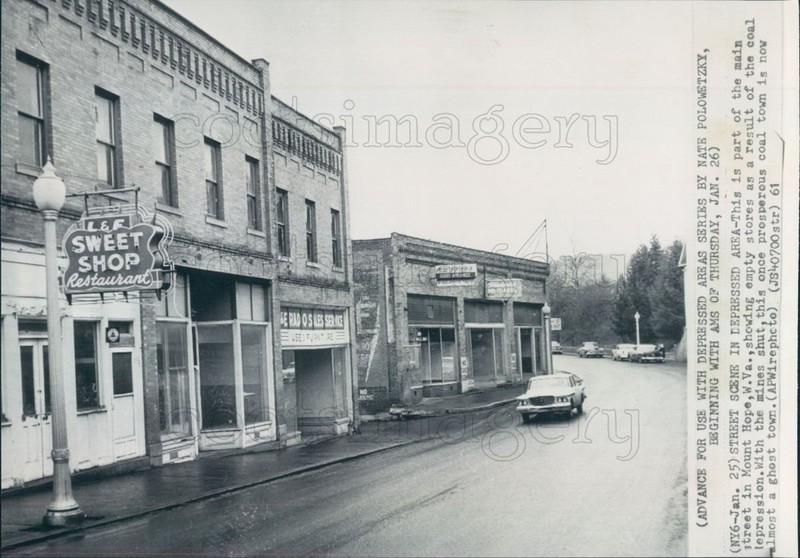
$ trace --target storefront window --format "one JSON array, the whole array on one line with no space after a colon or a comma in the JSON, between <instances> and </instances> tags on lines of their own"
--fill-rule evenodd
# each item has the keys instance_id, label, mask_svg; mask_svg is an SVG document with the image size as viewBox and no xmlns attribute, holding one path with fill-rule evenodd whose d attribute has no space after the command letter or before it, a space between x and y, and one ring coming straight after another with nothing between
<instances>
[{"instance_id":1,"label":"storefront window","mask_svg":"<svg viewBox=\"0 0 800 558\"><path fill-rule=\"evenodd\" d=\"M234 355L232 324L218 325L197 324L201 395L202 421L203 429L220 428L234 428L239 425L236 402Z\"/></svg>"},{"instance_id":2,"label":"storefront window","mask_svg":"<svg viewBox=\"0 0 800 558\"><path fill-rule=\"evenodd\" d=\"M455 382L457 378L456 362L457 354L455 336L455 329L441 329L441 348L442 370L442 382Z\"/></svg>"},{"instance_id":3,"label":"storefront window","mask_svg":"<svg viewBox=\"0 0 800 558\"><path fill-rule=\"evenodd\" d=\"M244 398L245 423L250 424L269 420L267 391L265 382L267 366L266 333L266 326L254 325L241 325L241 340Z\"/></svg>"},{"instance_id":4,"label":"storefront window","mask_svg":"<svg viewBox=\"0 0 800 558\"><path fill-rule=\"evenodd\" d=\"M74 343L75 365L77 411L96 408L100 406L99 388L98 383L97 338L97 323L75 321L74 326Z\"/></svg>"},{"instance_id":5,"label":"storefront window","mask_svg":"<svg viewBox=\"0 0 800 558\"><path fill-rule=\"evenodd\" d=\"M264 322L268 321L266 313L267 307L266 286L256 283L236 282L237 316L240 320Z\"/></svg>"},{"instance_id":6,"label":"storefront window","mask_svg":"<svg viewBox=\"0 0 800 558\"><path fill-rule=\"evenodd\" d=\"M157 347L159 390L159 401L161 434L166 435L173 435L182 436L191 434L191 421L192 413L190 402L190 392L187 359L187 343L186 324L179 322L159 322L158 327L158 342Z\"/></svg>"},{"instance_id":7,"label":"storefront window","mask_svg":"<svg viewBox=\"0 0 800 558\"><path fill-rule=\"evenodd\" d=\"M413 330L413 339L419 344L420 379L425 383L433 383L454 382L457 378L455 359L456 355L455 332L454 328L422 328Z\"/></svg>"},{"instance_id":8,"label":"storefront window","mask_svg":"<svg viewBox=\"0 0 800 558\"><path fill-rule=\"evenodd\" d=\"M498 328L492 329L486 329L470 328L469 333L470 353L471 357L473 374L476 379L493 379L502 373L503 368L502 361L503 346L502 341L503 330Z\"/></svg>"},{"instance_id":9,"label":"storefront window","mask_svg":"<svg viewBox=\"0 0 800 558\"><path fill-rule=\"evenodd\" d=\"M172 288L169 292L162 296L157 307L156 313L157 317L188 318L187 305L186 286L187 280L185 274L177 273L174 277L174 284Z\"/></svg>"}]
</instances>

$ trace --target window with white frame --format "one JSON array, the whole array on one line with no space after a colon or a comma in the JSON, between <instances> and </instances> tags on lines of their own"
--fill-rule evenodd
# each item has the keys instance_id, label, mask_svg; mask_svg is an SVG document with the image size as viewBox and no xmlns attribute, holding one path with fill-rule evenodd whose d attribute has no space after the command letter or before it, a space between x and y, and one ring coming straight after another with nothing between
<instances>
[{"instance_id":1,"label":"window with white frame","mask_svg":"<svg viewBox=\"0 0 800 558\"><path fill-rule=\"evenodd\" d=\"M315 202L306 199L306 255L309 262L317 262L317 249L316 226L316 211Z\"/></svg>"},{"instance_id":2,"label":"window with white frame","mask_svg":"<svg viewBox=\"0 0 800 558\"><path fill-rule=\"evenodd\" d=\"M332 249L332 258L334 267L342 267L342 254L341 231L341 225L340 212L334 209L331 209L331 227Z\"/></svg>"},{"instance_id":3,"label":"window with white frame","mask_svg":"<svg viewBox=\"0 0 800 558\"><path fill-rule=\"evenodd\" d=\"M161 185L158 194L158 203L178 208L178 202L176 184L174 177L174 122L154 114L154 119L152 127L152 142L155 152L156 183Z\"/></svg>"},{"instance_id":4,"label":"window with white frame","mask_svg":"<svg viewBox=\"0 0 800 558\"><path fill-rule=\"evenodd\" d=\"M97 178L103 184L115 188L120 187L118 157L118 139L117 120L118 98L96 87L95 93L96 154L97 158Z\"/></svg>"},{"instance_id":5,"label":"window with white frame","mask_svg":"<svg viewBox=\"0 0 800 558\"><path fill-rule=\"evenodd\" d=\"M279 255L286 256L290 256L289 231L288 206L288 192L281 189L276 189L276 219L278 250Z\"/></svg>"},{"instance_id":6,"label":"window with white frame","mask_svg":"<svg viewBox=\"0 0 800 558\"><path fill-rule=\"evenodd\" d=\"M220 144L210 139L205 138L204 145L204 162L207 203L207 215L216 219L223 219L222 191L221 176Z\"/></svg>"},{"instance_id":7,"label":"window with white frame","mask_svg":"<svg viewBox=\"0 0 800 558\"><path fill-rule=\"evenodd\" d=\"M16 94L18 102L17 108L19 132L19 145L18 162L39 169L44 165L48 151L45 122L45 88L47 76L47 67L44 63L18 52L17 59L17 79Z\"/></svg>"},{"instance_id":8,"label":"window with white frame","mask_svg":"<svg viewBox=\"0 0 800 558\"><path fill-rule=\"evenodd\" d=\"M248 226L252 229L257 230L261 230L260 199L259 174L259 162L252 158L246 156L247 203Z\"/></svg>"}]
</instances>

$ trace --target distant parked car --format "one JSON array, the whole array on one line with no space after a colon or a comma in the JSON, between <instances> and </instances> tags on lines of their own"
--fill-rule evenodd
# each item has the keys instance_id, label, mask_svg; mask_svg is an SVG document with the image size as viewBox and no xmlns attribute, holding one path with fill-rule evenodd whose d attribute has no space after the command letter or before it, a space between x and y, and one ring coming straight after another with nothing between
<instances>
[{"instance_id":1,"label":"distant parked car","mask_svg":"<svg viewBox=\"0 0 800 558\"><path fill-rule=\"evenodd\" d=\"M629 360L633 362L664 362L665 358L665 350L663 345L645 344L640 344L630 351L629 356Z\"/></svg>"},{"instance_id":2,"label":"distant parked car","mask_svg":"<svg viewBox=\"0 0 800 558\"><path fill-rule=\"evenodd\" d=\"M635 349L636 345L634 344L616 344L612 350L612 359L616 361L619 360L629 360L629 356L631 351Z\"/></svg>"},{"instance_id":3,"label":"distant parked car","mask_svg":"<svg viewBox=\"0 0 800 558\"><path fill-rule=\"evenodd\" d=\"M589 357L598 357L602 358L604 354L603 348L599 346L596 342L584 342L578 349L577 353L580 358Z\"/></svg>"},{"instance_id":4,"label":"distant parked car","mask_svg":"<svg viewBox=\"0 0 800 558\"><path fill-rule=\"evenodd\" d=\"M555 341L551 341L551 353L554 354L563 354L563 351L559 342Z\"/></svg>"},{"instance_id":5,"label":"distant parked car","mask_svg":"<svg viewBox=\"0 0 800 558\"><path fill-rule=\"evenodd\" d=\"M583 413L583 403L586 398L582 379L572 373L557 372L552 374L532 377L529 382L525 393L517 398L518 403L517 410L521 415L524 423L534 416L544 414L567 413L571 415L573 409L577 410L578 414Z\"/></svg>"}]
</instances>

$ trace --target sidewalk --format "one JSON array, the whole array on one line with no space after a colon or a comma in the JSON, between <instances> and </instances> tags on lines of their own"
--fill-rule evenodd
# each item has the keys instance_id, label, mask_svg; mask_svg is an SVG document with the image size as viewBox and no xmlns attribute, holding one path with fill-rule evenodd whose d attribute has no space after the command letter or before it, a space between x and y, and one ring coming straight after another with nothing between
<instances>
[{"instance_id":1,"label":"sidewalk","mask_svg":"<svg viewBox=\"0 0 800 558\"><path fill-rule=\"evenodd\" d=\"M409 436L402 420L393 423L382 421L361 423L361 435L315 439L301 445L279 450L268 444L234 452L206 453L198 460L110 477L87 479L74 483L73 493L87 517L81 527L46 530L42 527L42 517L52 497L51 489L24 490L0 496L0 546L3 550L149 514L322 468L420 441L430 437ZM414 407L416 414L405 418L420 418L458 412L463 413L489 409L506 403L521 393L520 385L447 397L426 399Z\"/></svg>"}]
</instances>

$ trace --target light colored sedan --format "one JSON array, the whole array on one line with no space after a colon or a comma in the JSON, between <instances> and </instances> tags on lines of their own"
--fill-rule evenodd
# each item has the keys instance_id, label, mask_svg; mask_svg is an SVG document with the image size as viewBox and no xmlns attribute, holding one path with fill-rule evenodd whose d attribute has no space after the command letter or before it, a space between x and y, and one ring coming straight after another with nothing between
<instances>
[{"instance_id":1,"label":"light colored sedan","mask_svg":"<svg viewBox=\"0 0 800 558\"><path fill-rule=\"evenodd\" d=\"M527 391L517 398L517 410L521 415L524 422L528 422L532 417L544 414L564 413L571 415L573 409L577 410L578 414L583 413L583 403L586 398L582 379L572 373L557 372L551 375L535 376L529 381Z\"/></svg>"},{"instance_id":2,"label":"light colored sedan","mask_svg":"<svg viewBox=\"0 0 800 558\"><path fill-rule=\"evenodd\" d=\"M603 358L604 352L603 348L599 346L597 342L583 342L583 344L578 348L577 353L580 358L597 357Z\"/></svg>"},{"instance_id":3,"label":"light colored sedan","mask_svg":"<svg viewBox=\"0 0 800 558\"><path fill-rule=\"evenodd\" d=\"M612 359L616 361L619 360L629 360L630 353L635 349L636 345L634 344L617 344L612 350Z\"/></svg>"},{"instance_id":4,"label":"light colored sedan","mask_svg":"<svg viewBox=\"0 0 800 558\"><path fill-rule=\"evenodd\" d=\"M645 344L640 344L630 351L629 360L633 362L664 362L665 358L665 353L663 345Z\"/></svg>"}]
</instances>

